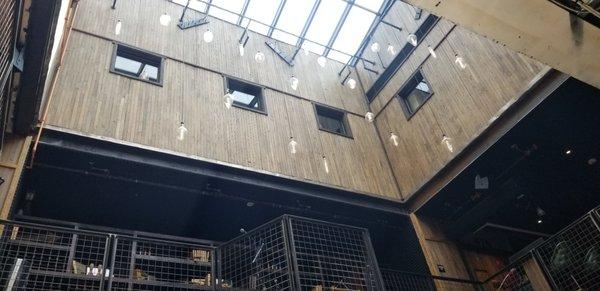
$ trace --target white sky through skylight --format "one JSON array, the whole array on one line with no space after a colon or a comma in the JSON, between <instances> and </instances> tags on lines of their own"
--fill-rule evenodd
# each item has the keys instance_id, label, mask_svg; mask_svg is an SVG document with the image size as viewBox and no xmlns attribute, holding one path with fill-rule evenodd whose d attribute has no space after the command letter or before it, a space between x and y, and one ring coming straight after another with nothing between
<instances>
[{"instance_id":1,"label":"white sky through skylight","mask_svg":"<svg viewBox=\"0 0 600 291\"><path fill-rule=\"evenodd\" d=\"M333 49L328 52L327 57L346 63L351 55L355 54L365 36L384 0L355 0L353 4L348 0L212 0L213 7L209 7L209 15L216 17L235 24L240 23L244 28L248 23L248 19L252 19L248 27L251 30L288 44L295 45L299 44L299 35L301 35L306 24L310 20L311 12L315 4L319 3L318 8L306 33L302 47L317 54L322 54L327 51L325 46L330 45ZM207 0L191 0L190 8L205 12ZM276 29L269 35L269 25L273 24L282 3L281 13L275 25ZM240 20L239 16L223 10L224 9L237 13L241 13L246 5L245 18ZM184 6L188 0L171 0ZM341 26L336 36L336 28L341 22ZM344 15L346 8L350 8L348 13Z\"/></svg>"}]
</instances>

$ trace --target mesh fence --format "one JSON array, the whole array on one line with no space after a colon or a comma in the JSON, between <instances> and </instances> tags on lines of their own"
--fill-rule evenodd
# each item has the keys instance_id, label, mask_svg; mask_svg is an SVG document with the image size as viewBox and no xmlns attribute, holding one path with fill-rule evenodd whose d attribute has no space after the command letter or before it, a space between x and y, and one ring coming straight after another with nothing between
<instances>
[{"instance_id":1,"label":"mesh fence","mask_svg":"<svg viewBox=\"0 0 600 291\"><path fill-rule=\"evenodd\" d=\"M538 247L537 252L544 266L555 286L560 290L600 290L600 230L591 213L580 219L546 241Z\"/></svg>"},{"instance_id":2,"label":"mesh fence","mask_svg":"<svg viewBox=\"0 0 600 291\"><path fill-rule=\"evenodd\" d=\"M252 290L293 290L290 265L288 253L287 238L286 229L283 220L277 219L245 234L225 244L220 247L220 282L218 282L218 287L223 288L236 288Z\"/></svg>"},{"instance_id":3,"label":"mesh fence","mask_svg":"<svg viewBox=\"0 0 600 291\"><path fill-rule=\"evenodd\" d=\"M189 290L194 289L211 290L214 283L214 250L206 246L168 241L155 240L144 238L118 236L115 241L112 261L114 273L111 282L111 290Z\"/></svg>"},{"instance_id":4,"label":"mesh fence","mask_svg":"<svg viewBox=\"0 0 600 291\"><path fill-rule=\"evenodd\" d=\"M99 289L104 284L105 276L104 272L107 260L106 255L109 239L108 235L95 234L26 224L10 223L3 223L0 227L2 234L0 240L0 286L7 290L90 290Z\"/></svg>"},{"instance_id":5,"label":"mesh fence","mask_svg":"<svg viewBox=\"0 0 600 291\"><path fill-rule=\"evenodd\" d=\"M296 264L300 290L379 290L380 279L373 251L370 245L368 233L365 229L346 226L292 216L289 217L292 251Z\"/></svg>"}]
</instances>

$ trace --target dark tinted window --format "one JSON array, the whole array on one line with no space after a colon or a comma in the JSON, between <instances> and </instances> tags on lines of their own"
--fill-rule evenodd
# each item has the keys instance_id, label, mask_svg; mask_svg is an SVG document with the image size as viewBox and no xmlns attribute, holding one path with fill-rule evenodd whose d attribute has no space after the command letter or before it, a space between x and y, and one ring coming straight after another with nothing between
<instances>
[{"instance_id":1,"label":"dark tinted window","mask_svg":"<svg viewBox=\"0 0 600 291\"><path fill-rule=\"evenodd\" d=\"M398 97L403 105L404 110L407 118L412 116L430 97L433 93L433 92L429 84L428 84L421 71L417 71L398 93Z\"/></svg>"},{"instance_id":2,"label":"dark tinted window","mask_svg":"<svg viewBox=\"0 0 600 291\"><path fill-rule=\"evenodd\" d=\"M346 113L343 111L321 105L315 104L315 107L319 129L349 137L351 136L350 129L347 120Z\"/></svg>"}]
</instances>

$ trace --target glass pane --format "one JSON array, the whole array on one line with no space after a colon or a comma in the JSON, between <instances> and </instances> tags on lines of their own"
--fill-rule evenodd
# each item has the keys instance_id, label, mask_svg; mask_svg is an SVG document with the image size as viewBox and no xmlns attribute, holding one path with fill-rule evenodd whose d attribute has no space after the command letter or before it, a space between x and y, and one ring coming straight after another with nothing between
<instances>
[{"instance_id":1,"label":"glass pane","mask_svg":"<svg viewBox=\"0 0 600 291\"><path fill-rule=\"evenodd\" d=\"M356 0L355 3L356 4L361 6L374 12L378 12L383 2L383 0Z\"/></svg>"},{"instance_id":2,"label":"glass pane","mask_svg":"<svg viewBox=\"0 0 600 291\"><path fill-rule=\"evenodd\" d=\"M250 0L245 16L256 21L262 22L263 24L252 21L250 24L249 29L257 32L263 34L267 34L269 28L264 24L271 25L276 12L282 0Z\"/></svg>"},{"instance_id":3,"label":"glass pane","mask_svg":"<svg viewBox=\"0 0 600 291\"><path fill-rule=\"evenodd\" d=\"M306 38L323 45L326 45L329 41L342 14L347 4L347 3L341 0L323 0L320 5L310 26L306 35Z\"/></svg>"},{"instance_id":4,"label":"glass pane","mask_svg":"<svg viewBox=\"0 0 600 291\"><path fill-rule=\"evenodd\" d=\"M191 0L189 5L188 7L190 8L201 12L205 12L207 7L207 5L203 2L198 1L200 0ZM185 6L185 3L184 4Z\"/></svg>"},{"instance_id":5,"label":"glass pane","mask_svg":"<svg viewBox=\"0 0 600 291\"><path fill-rule=\"evenodd\" d=\"M335 60L336 60L344 64L348 62L350 58L351 57L347 55L336 51L330 51L328 55L329 58Z\"/></svg>"},{"instance_id":6,"label":"glass pane","mask_svg":"<svg viewBox=\"0 0 600 291\"><path fill-rule=\"evenodd\" d=\"M345 130L343 124L343 123L340 119L332 117L333 116L323 115L319 115L319 121L322 127L327 130L338 133L343 134L345 134Z\"/></svg>"},{"instance_id":7,"label":"glass pane","mask_svg":"<svg viewBox=\"0 0 600 291\"><path fill-rule=\"evenodd\" d=\"M138 76L142 63L137 61L126 58L125 57L117 56L115 60L115 66L114 64L115 69L124 72L129 73L135 76Z\"/></svg>"},{"instance_id":8,"label":"glass pane","mask_svg":"<svg viewBox=\"0 0 600 291\"><path fill-rule=\"evenodd\" d=\"M243 7L245 0L213 0L212 3L215 6L211 6L209 10L209 15L219 18L232 23L237 23L239 16L233 13L223 10L225 9L236 13L240 13Z\"/></svg>"},{"instance_id":9,"label":"glass pane","mask_svg":"<svg viewBox=\"0 0 600 291\"><path fill-rule=\"evenodd\" d=\"M310 13L315 2L315 0L287 0L280 17L277 23L276 27L282 30L296 35L300 34Z\"/></svg>"},{"instance_id":10,"label":"glass pane","mask_svg":"<svg viewBox=\"0 0 600 291\"><path fill-rule=\"evenodd\" d=\"M232 96L233 94L234 104L240 105L246 107L258 109L259 107L259 103L257 97L240 91L233 91Z\"/></svg>"},{"instance_id":11,"label":"glass pane","mask_svg":"<svg viewBox=\"0 0 600 291\"><path fill-rule=\"evenodd\" d=\"M273 33L272 38L279 40L292 45L296 45L297 41L298 41L298 37L292 35L278 30L275 30Z\"/></svg>"},{"instance_id":12,"label":"glass pane","mask_svg":"<svg viewBox=\"0 0 600 291\"><path fill-rule=\"evenodd\" d=\"M426 93L430 93L430 89L428 85L425 81L421 81L415 88Z\"/></svg>"},{"instance_id":13,"label":"glass pane","mask_svg":"<svg viewBox=\"0 0 600 291\"><path fill-rule=\"evenodd\" d=\"M333 46L335 49L354 55L358 49L376 15L356 6L352 7L346 20Z\"/></svg>"},{"instance_id":14,"label":"glass pane","mask_svg":"<svg viewBox=\"0 0 600 291\"><path fill-rule=\"evenodd\" d=\"M158 81L158 68L154 66L146 64L145 64L143 69L140 75L140 78L147 80Z\"/></svg>"}]
</instances>

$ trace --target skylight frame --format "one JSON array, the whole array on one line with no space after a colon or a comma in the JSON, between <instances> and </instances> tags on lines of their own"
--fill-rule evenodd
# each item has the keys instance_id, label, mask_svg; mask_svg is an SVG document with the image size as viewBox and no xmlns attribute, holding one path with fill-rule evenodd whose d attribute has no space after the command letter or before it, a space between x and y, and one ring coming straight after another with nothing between
<instances>
[{"instance_id":1,"label":"skylight frame","mask_svg":"<svg viewBox=\"0 0 600 291\"><path fill-rule=\"evenodd\" d=\"M323 56L327 57L331 51L336 52L336 55L343 55L348 57L348 62L344 65L351 65L361 58L361 53L364 47L363 45L367 39L371 39L372 29L377 23L383 19L384 9L394 0L381 0L379 11L375 11L369 8L359 4L354 0L339 0L347 3L338 23L327 44L322 43L306 38L307 33L318 9L321 2L326 0L315 0L312 8L305 21L301 32L298 34L291 33L277 27L280 18L287 2L288 1L298 1L296 0L281 0L274 16L270 24L247 17L246 14L247 9L252 1L260 1L258 0L246 0L240 11L232 11L213 4L211 0L197 0L195 1L203 3L207 6L206 11L198 11L202 13L209 13L211 7L239 16L235 23L225 20L223 20L243 28L248 25L248 20L268 28L266 36L273 39L273 31L279 31L292 37L297 38L296 45L297 50L300 50L305 42L311 43L311 47L323 48ZM373 21L370 26L358 47L357 51L353 53L334 48L335 41L337 40L339 33L344 26L349 13L352 8L359 8L374 15ZM168 0L168 1L185 6L186 0ZM277 41L286 42L281 40L275 39ZM265 35L263 33L257 32L257 33Z\"/></svg>"}]
</instances>

